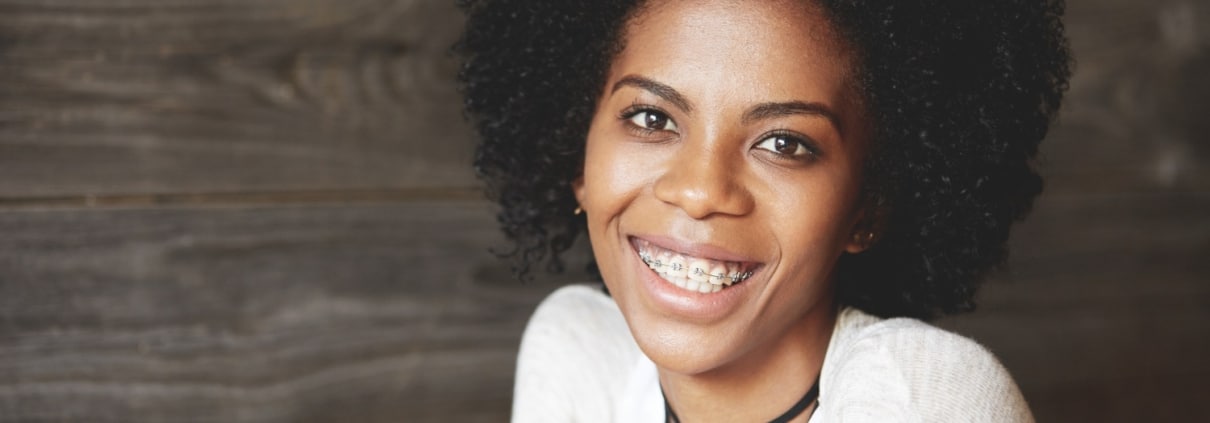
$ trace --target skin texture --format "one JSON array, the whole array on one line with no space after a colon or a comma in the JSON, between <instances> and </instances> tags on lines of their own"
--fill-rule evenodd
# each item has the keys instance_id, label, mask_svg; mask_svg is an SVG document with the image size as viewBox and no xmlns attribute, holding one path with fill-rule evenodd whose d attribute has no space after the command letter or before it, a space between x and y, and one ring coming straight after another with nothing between
<instances>
[{"instance_id":1,"label":"skin texture","mask_svg":"<svg viewBox=\"0 0 1210 423\"><path fill-rule=\"evenodd\" d=\"M624 28L625 45L613 62L588 133L583 173L571 186L587 218L588 233L603 279L621 309L640 347L657 365L668 400L684 421L759 421L774 418L796 401L819 373L836 314L834 271L839 256L862 251L866 245L854 236L863 229L862 172L869 135L860 97L850 81L854 62L821 11L798 2L673 1L642 9ZM644 280L647 270L632 248L631 237L659 239L707 255L720 250L760 264L753 278L722 291L739 298L704 314L683 313L658 300ZM709 304L705 294L685 301Z\"/></svg>"}]
</instances>

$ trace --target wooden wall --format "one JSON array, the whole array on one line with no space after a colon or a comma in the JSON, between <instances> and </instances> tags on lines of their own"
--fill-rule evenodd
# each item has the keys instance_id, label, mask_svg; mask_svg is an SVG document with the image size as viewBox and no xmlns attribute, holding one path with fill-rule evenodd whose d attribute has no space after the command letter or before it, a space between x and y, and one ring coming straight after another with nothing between
<instances>
[{"instance_id":1,"label":"wooden wall","mask_svg":"<svg viewBox=\"0 0 1210 423\"><path fill-rule=\"evenodd\" d=\"M1046 190L1030 218L1013 233L1011 267L983 292L982 308L975 314L945 321L946 326L974 336L1000 355L1019 382L1040 421L1126 422L1131 421L1181 422L1210 421L1205 402L1210 396L1210 330L1210 134L1210 4L1200 1L1069 0L1068 29L1078 66L1059 124L1043 147L1042 167L1047 178Z\"/></svg>"},{"instance_id":2,"label":"wooden wall","mask_svg":"<svg viewBox=\"0 0 1210 423\"><path fill-rule=\"evenodd\" d=\"M481 200L468 165L473 139L460 114L448 49L461 27L451 2L432 0L128 0L119 2L0 0L0 422L89 421L291 422L502 421L508 414L516 343L531 309L556 283L517 284L486 249L500 244L488 204ZM985 292L979 313L940 322L985 343L1004 359L1042 421L1197 421L1210 417L1203 404L1210 391L1210 234L1210 79L1210 5L1189 0L1071 0L1068 24L1079 65L1062 121L1043 149L1048 188L1031 218L1015 233L1011 265Z\"/></svg>"}]
</instances>

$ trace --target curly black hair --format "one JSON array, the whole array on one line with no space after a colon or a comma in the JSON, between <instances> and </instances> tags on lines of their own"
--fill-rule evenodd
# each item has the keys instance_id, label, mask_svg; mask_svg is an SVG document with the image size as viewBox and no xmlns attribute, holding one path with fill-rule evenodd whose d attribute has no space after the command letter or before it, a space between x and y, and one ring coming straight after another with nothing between
<instances>
[{"instance_id":1,"label":"curly black hair","mask_svg":"<svg viewBox=\"0 0 1210 423\"><path fill-rule=\"evenodd\" d=\"M904 316L925 319L972 310L974 293L987 274L1005 261L1010 226L1026 214L1043 187L1032 161L1058 110L1070 76L1070 57L1062 21L1064 0L932 0L909 2L894 0L816 0L857 56L858 82L874 133L865 173L865 198L881 215L878 243L863 253L843 256L836 269L838 301L883 317ZM460 3L467 15L466 31L454 50L465 60L460 74L466 113L482 138L474 160L477 175L487 183L489 197L502 206L497 218L516 249L505 253L515 259L514 271L524 279L536 263L546 262L551 270L562 270L559 257L585 229L584 219L569 212L577 205L570 184L582 171L587 133L613 57L622 49L624 24L641 10L643 1L467 0Z\"/></svg>"}]
</instances>

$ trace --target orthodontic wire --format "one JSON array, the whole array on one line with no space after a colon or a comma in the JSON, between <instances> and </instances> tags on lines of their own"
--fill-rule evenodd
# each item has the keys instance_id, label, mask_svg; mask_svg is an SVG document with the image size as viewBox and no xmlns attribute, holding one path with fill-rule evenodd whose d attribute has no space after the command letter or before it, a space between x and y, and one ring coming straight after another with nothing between
<instances>
[{"instance_id":1,"label":"orthodontic wire","mask_svg":"<svg viewBox=\"0 0 1210 423\"><path fill-rule=\"evenodd\" d=\"M705 275L712 278L722 280L720 279L726 278L731 279L733 283L737 283L748 278L752 275L752 271L740 273L736 273L731 275L721 274L717 275L708 273L700 268L693 268L694 275ZM649 253L641 253L640 257L642 261L650 266L662 268L666 265L660 260L652 258ZM669 264L668 266L674 271L680 271L683 267L679 264Z\"/></svg>"}]
</instances>

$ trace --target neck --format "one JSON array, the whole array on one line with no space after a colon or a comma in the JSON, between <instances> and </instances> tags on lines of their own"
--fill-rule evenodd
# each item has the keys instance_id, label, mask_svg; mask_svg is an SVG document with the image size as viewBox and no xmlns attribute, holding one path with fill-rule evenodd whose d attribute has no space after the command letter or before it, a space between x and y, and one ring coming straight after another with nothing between
<instances>
[{"instance_id":1,"label":"neck","mask_svg":"<svg viewBox=\"0 0 1210 423\"><path fill-rule=\"evenodd\" d=\"M779 337L722 367L701 374L685 375L660 369L660 381L668 402L683 422L769 421L791 408L810 388L820 373L837 315L836 307L830 305L814 307ZM806 422L811 409L792 421Z\"/></svg>"}]
</instances>

